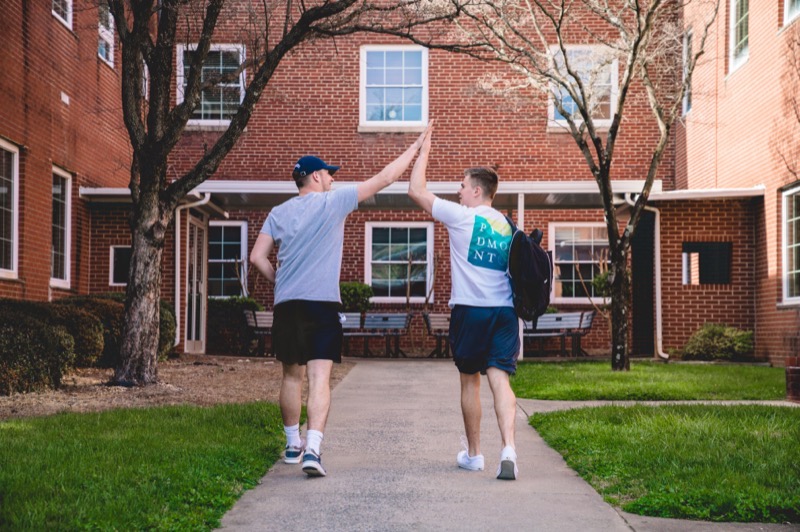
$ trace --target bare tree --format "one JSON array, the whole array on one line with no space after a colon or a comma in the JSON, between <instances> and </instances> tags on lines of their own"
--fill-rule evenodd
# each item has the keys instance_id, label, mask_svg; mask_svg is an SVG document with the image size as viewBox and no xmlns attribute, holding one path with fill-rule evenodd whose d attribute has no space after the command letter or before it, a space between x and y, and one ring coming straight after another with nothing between
<instances>
[{"instance_id":1,"label":"bare tree","mask_svg":"<svg viewBox=\"0 0 800 532\"><path fill-rule=\"evenodd\" d=\"M692 4L679 0L475 0L463 6L463 13L455 22L455 30L437 37L435 41L416 38L423 44L502 63L508 67L481 80L484 89L515 99L532 99L537 105L549 105L550 123L564 127L572 136L599 188L608 233L612 334L612 369L629 370L628 323L631 290L628 263L631 240L671 137L671 128L681 114L684 97L718 11L718 0L694 0ZM621 131L629 123L622 118L637 98L644 99L652 112L654 137L648 152L649 162L643 187L630 211L628 220L621 232L611 183L616 144ZM687 36L691 39L686 54L684 49ZM644 125L638 116L637 129Z\"/></svg>"},{"instance_id":2,"label":"bare tree","mask_svg":"<svg viewBox=\"0 0 800 532\"><path fill-rule=\"evenodd\" d=\"M107 0L121 46L122 64L122 111L132 150L130 173L132 253L125 307L125 321L119 364L115 372L115 382L124 385L144 385L156 382L159 310L162 255L167 229L181 198L212 175L242 134L262 93L282 59L292 50L315 38L322 38L335 30L352 32L352 28L361 27L392 32L409 31L419 25L449 19L458 13L454 3L433 11L423 0L405 0L375 4L368 0L316 0L295 2L288 0ZM228 126L183 175L171 182L167 177L168 159L181 138L185 127L201 101L201 92L240 77L244 78L244 94ZM230 72L209 78L202 69L219 26L224 26L224 32L237 31L246 38L248 59ZM174 72L176 44L192 42L181 73ZM171 89L176 84L176 74L183 74L182 101L174 102ZM243 21L238 28L230 28L234 21ZM146 71L147 95L142 91Z\"/></svg>"},{"instance_id":3,"label":"bare tree","mask_svg":"<svg viewBox=\"0 0 800 532\"><path fill-rule=\"evenodd\" d=\"M773 141L777 154L791 176L795 179L800 178L800 27L796 26L788 33L787 44L788 49L786 71L783 76L782 81L786 112L777 122Z\"/></svg>"}]
</instances>

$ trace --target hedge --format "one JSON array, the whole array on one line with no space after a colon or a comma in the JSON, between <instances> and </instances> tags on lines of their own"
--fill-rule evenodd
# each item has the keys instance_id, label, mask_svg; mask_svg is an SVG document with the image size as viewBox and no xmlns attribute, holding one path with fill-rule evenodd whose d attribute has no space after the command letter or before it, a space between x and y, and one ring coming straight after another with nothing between
<instances>
[{"instance_id":1,"label":"hedge","mask_svg":"<svg viewBox=\"0 0 800 532\"><path fill-rule=\"evenodd\" d=\"M243 297L233 297L229 298L208 298L208 306L206 349L208 353L238 355L249 356L255 354L257 344L257 340L247 326L244 315L244 310L264 310L263 306L258 303L255 299Z\"/></svg>"}]
</instances>

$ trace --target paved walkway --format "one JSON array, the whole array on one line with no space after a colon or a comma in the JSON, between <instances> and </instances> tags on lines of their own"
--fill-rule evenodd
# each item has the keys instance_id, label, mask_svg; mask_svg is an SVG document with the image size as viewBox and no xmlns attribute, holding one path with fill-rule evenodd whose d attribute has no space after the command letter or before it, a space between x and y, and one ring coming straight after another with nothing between
<instances>
[{"instance_id":1,"label":"paved walkway","mask_svg":"<svg viewBox=\"0 0 800 532\"><path fill-rule=\"evenodd\" d=\"M307 479L298 465L276 463L255 489L248 491L222 520L223 530L338 531L482 531L486 530L671 532L774 531L800 530L800 526L717 524L640 517L616 511L566 465L560 455L548 447L527 422L527 413L569 407L566 403L519 400L516 440L521 474L515 482L494 479L501 446L487 381L482 380L482 448L486 461L486 471L472 472L459 469L455 463L463 427L460 411L458 377L452 361L360 360L333 392L333 404L323 444L323 462L329 475L324 478Z\"/></svg>"}]
</instances>

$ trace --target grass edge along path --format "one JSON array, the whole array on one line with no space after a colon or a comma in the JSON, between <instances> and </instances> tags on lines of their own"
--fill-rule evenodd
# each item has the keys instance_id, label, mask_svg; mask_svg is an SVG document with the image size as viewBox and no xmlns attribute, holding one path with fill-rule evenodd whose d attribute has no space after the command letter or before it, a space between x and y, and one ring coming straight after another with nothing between
<instances>
[{"instance_id":1,"label":"grass edge along path","mask_svg":"<svg viewBox=\"0 0 800 532\"><path fill-rule=\"evenodd\" d=\"M510 381L517 397L522 398L546 400L629 400L646 401L689 400L784 400L786 395L785 368L749 365L661 363L646 361L631 361L631 371L612 371L608 361L546 363L531 361L519 362L516 375Z\"/></svg>"},{"instance_id":2,"label":"grass edge along path","mask_svg":"<svg viewBox=\"0 0 800 532\"><path fill-rule=\"evenodd\" d=\"M212 529L219 526L222 516L246 490L252 488L281 455L284 438L279 408L275 404L258 402L247 404L229 404L210 407L176 406L141 409L126 409L87 414L70 413L40 418L17 419L0 422L0 529L25 530L80 529L129 530L156 529Z\"/></svg>"},{"instance_id":3,"label":"grass edge along path","mask_svg":"<svg viewBox=\"0 0 800 532\"><path fill-rule=\"evenodd\" d=\"M610 503L627 512L646 516L726 522L800 523L800 409L760 405L728 406L698 405L675 405L649 406L637 405L628 407L610 406L577 409L530 416L530 423L549 446L561 454L569 465Z\"/></svg>"}]
</instances>

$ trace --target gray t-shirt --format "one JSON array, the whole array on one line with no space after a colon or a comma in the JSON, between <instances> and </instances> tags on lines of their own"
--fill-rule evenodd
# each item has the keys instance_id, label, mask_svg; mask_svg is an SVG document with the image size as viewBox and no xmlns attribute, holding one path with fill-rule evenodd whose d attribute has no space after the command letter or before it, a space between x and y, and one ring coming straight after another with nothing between
<instances>
[{"instance_id":1,"label":"gray t-shirt","mask_svg":"<svg viewBox=\"0 0 800 532\"><path fill-rule=\"evenodd\" d=\"M349 186L323 193L311 193L293 198L273 208L260 231L272 237L278 247L276 281L274 303L300 299L305 300L341 302L339 284L343 247L345 220L348 214L358 208L358 195L356 186Z\"/></svg>"}]
</instances>

